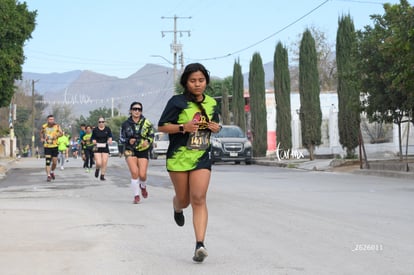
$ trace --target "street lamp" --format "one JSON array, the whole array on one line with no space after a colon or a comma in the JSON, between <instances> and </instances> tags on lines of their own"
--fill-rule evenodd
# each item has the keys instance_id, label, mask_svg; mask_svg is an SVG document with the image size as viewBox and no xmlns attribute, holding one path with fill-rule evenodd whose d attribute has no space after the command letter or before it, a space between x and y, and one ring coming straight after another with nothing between
<instances>
[{"instance_id":1,"label":"street lamp","mask_svg":"<svg viewBox=\"0 0 414 275\"><path fill-rule=\"evenodd\" d=\"M151 55L151 57L158 57L163 59L164 60L168 63L172 65L173 65L173 82L175 86L177 71L177 64L170 61L166 58L160 55Z\"/></svg>"},{"instance_id":2,"label":"street lamp","mask_svg":"<svg viewBox=\"0 0 414 275\"><path fill-rule=\"evenodd\" d=\"M170 61L166 58L160 55L151 55L151 57L158 57L163 59L168 63L172 65L174 65L174 63Z\"/></svg>"}]
</instances>

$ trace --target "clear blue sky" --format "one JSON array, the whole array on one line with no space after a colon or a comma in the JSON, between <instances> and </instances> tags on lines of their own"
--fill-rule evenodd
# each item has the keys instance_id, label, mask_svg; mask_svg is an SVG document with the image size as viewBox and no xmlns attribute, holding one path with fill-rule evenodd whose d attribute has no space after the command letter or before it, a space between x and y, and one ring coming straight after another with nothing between
<instances>
[{"instance_id":1,"label":"clear blue sky","mask_svg":"<svg viewBox=\"0 0 414 275\"><path fill-rule=\"evenodd\" d=\"M177 30L190 31L191 37L184 33L177 40L182 44L185 64L196 62L203 63L214 76L224 77L232 75L234 61L239 58L243 72L249 71L249 64L253 53L260 52L264 64L272 61L276 44L280 41L288 48L298 41L305 28L314 27L327 34L328 39L334 46L339 16L349 14L353 17L356 30L372 24L370 14L384 14L383 3L399 3L399 1L371 0L366 1L348 0L293 0L285 1L267 0L241 1L205 0L201 1L185 0L125 0L121 1L109 0L27 0L29 10L38 10L37 26L25 48L26 61L23 67L24 72L53 73L81 69L123 78L134 73L148 63L159 64L172 67L165 59L172 63L173 57L170 46L173 40L173 32L167 32L163 38L160 31L172 31L174 27L174 19L161 19L161 17L191 17L191 19L183 18L177 20ZM156 54L165 58L151 57Z\"/></svg>"}]
</instances>

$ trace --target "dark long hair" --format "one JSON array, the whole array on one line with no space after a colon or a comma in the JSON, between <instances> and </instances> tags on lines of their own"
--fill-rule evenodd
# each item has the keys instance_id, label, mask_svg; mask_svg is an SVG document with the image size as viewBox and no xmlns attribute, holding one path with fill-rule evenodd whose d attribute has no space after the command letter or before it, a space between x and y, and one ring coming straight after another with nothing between
<instances>
[{"instance_id":1,"label":"dark long hair","mask_svg":"<svg viewBox=\"0 0 414 275\"><path fill-rule=\"evenodd\" d=\"M193 73L198 71L202 72L206 80L207 85L209 85L210 81L209 71L201 64L199 63L190 63L192 64L188 64L185 68L184 71L181 76L180 83L184 90L188 92L186 87L189 76Z\"/></svg>"},{"instance_id":2,"label":"dark long hair","mask_svg":"<svg viewBox=\"0 0 414 275\"><path fill-rule=\"evenodd\" d=\"M183 93L189 101L196 103L200 109L203 116L205 116L207 121L209 121L209 119L204 108L201 103L201 102L196 101L196 99L194 95L190 92L189 91L187 87L187 82L189 78L192 73L200 71L204 76L206 80L207 87L205 88L210 88L209 84L210 82L210 77L209 72L202 64L198 63L191 63L186 66L181 76L180 83L180 84L184 89L184 93ZM204 100L204 95L203 98Z\"/></svg>"}]
</instances>

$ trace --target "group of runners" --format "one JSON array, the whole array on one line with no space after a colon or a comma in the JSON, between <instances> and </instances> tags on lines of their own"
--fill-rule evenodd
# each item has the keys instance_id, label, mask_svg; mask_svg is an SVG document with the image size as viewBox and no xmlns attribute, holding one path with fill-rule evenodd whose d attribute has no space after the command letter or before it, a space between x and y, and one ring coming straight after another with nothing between
<instances>
[{"instance_id":1,"label":"group of runners","mask_svg":"<svg viewBox=\"0 0 414 275\"><path fill-rule=\"evenodd\" d=\"M103 117L100 117L98 121L98 126L92 128L92 125L83 125L82 123L79 138L76 145L72 138L72 144L62 130L60 125L56 123L53 115L48 115L46 124L43 124L40 133L40 138L44 146L44 151L46 166L47 181L49 182L55 179L55 170L58 163L61 165L61 170L63 170L65 161L69 161L68 156L69 147L71 147L72 155L77 158L79 150L80 150L83 161L83 168L88 172L91 170L93 165L95 165L95 177L103 181L106 180L105 176L109 155L109 151L108 144L112 144L112 132L110 128L105 125L105 121Z\"/></svg>"},{"instance_id":2,"label":"group of runners","mask_svg":"<svg viewBox=\"0 0 414 275\"><path fill-rule=\"evenodd\" d=\"M173 218L178 226L184 226L185 222L184 209L191 205L193 214L193 225L196 243L193 258L194 262L203 262L208 254L204 244L208 218L206 198L211 175L212 162L210 156L210 134L220 131L219 116L216 100L204 93L209 88L210 76L208 71L202 64L193 63L186 66L181 76L180 83L184 90L182 94L175 95L170 98L158 121L157 130L169 134L169 145L166 157L166 167L175 191L172 202ZM133 204L140 204L141 198L148 198L147 183L147 172L149 161L149 153L154 137L154 126L148 119L143 116L143 106L139 101L135 101L130 104L128 119L122 123L119 141L124 147L124 155L131 177L130 184L133 194ZM89 125L82 125L79 139L84 160L84 167L88 172L95 162L95 177L105 180L105 175L109 153L108 144L112 143L112 133L109 127L105 126L105 120L102 116L98 121L98 126L93 128ZM44 145L46 165L47 182L55 178L56 158L58 153L57 140L63 133L59 125L54 122L53 115L49 115L41 131L41 139Z\"/></svg>"}]
</instances>

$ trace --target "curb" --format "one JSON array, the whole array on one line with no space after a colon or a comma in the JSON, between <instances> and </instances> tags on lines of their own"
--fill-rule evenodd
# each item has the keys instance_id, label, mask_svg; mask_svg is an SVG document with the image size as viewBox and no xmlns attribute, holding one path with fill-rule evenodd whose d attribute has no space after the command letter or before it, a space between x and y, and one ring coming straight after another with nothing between
<instances>
[{"instance_id":1,"label":"curb","mask_svg":"<svg viewBox=\"0 0 414 275\"><path fill-rule=\"evenodd\" d=\"M359 164L359 160L318 159L312 161L304 159L300 160L291 160L279 161L271 159L266 159L253 159L252 163L257 165L270 166L285 168L291 168L304 170L309 171L323 171L332 172L336 168L341 167L345 167L351 165L355 165ZM401 169L401 165L395 165L380 166L376 166L369 169L352 169L345 173L363 175L367 175L374 176L395 178L414 179L414 174L411 169L407 171ZM388 161L377 161L380 163L385 163ZM373 162L369 162L370 166L371 166ZM410 169L413 164L409 164ZM380 169L376 169L377 167L381 167Z\"/></svg>"},{"instance_id":2,"label":"curb","mask_svg":"<svg viewBox=\"0 0 414 275\"><path fill-rule=\"evenodd\" d=\"M363 170L355 170L351 173L361 175L366 175L382 177L400 178L405 179L414 179L414 173L410 172L397 171L385 170L361 169Z\"/></svg>"}]
</instances>

